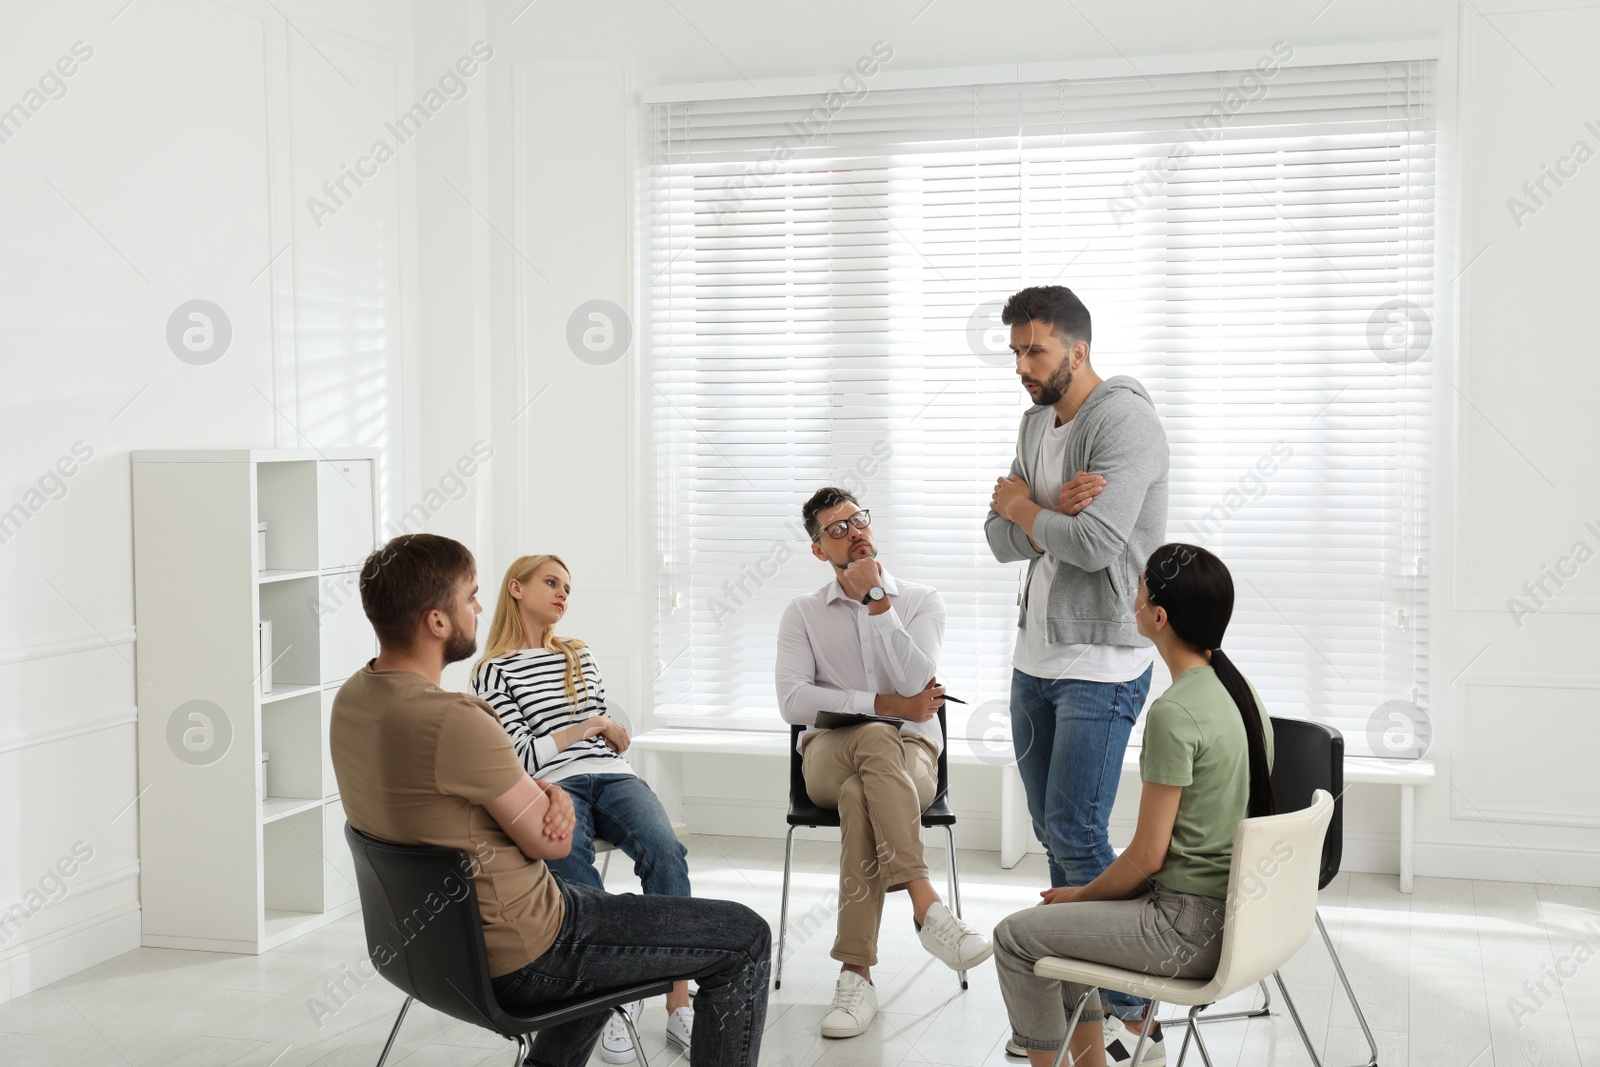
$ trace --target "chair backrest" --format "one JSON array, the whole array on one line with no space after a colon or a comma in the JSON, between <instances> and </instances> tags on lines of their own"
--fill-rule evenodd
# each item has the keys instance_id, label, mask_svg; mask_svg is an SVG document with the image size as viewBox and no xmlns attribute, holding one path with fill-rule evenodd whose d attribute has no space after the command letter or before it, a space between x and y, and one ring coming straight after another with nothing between
<instances>
[{"instance_id":1,"label":"chair backrest","mask_svg":"<svg viewBox=\"0 0 1600 1067\"><path fill-rule=\"evenodd\" d=\"M1318 888L1326 887L1339 872L1342 855L1342 815L1344 739L1338 730L1321 723L1289 718L1271 717L1275 752L1271 783L1280 812L1297 811L1309 806L1316 790L1324 790L1334 798L1334 808L1324 846Z\"/></svg>"},{"instance_id":2,"label":"chair backrest","mask_svg":"<svg viewBox=\"0 0 1600 1067\"><path fill-rule=\"evenodd\" d=\"M1334 805L1331 795L1318 789L1310 805L1298 811L1242 820L1235 835L1219 966L1213 981L1219 986L1214 999L1219 1000L1264 978L1285 964L1307 940L1314 922L1322 848Z\"/></svg>"},{"instance_id":3,"label":"chair backrest","mask_svg":"<svg viewBox=\"0 0 1600 1067\"><path fill-rule=\"evenodd\" d=\"M790 801L792 806L804 806L813 805L805 786L802 767L802 756L798 747L799 738L807 727L792 724L789 749L790 759ZM930 806L946 796L948 791L948 732L945 706L941 705L937 712L942 741L937 763L937 783L936 794Z\"/></svg>"},{"instance_id":4,"label":"chair backrest","mask_svg":"<svg viewBox=\"0 0 1600 1067\"><path fill-rule=\"evenodd\" d=\"M380 841L346 824L345 837L352 851L370 959L383 977L408 995L445 1014L479 1026L499 1027L503 1013L494 997L470 857L465 850L427 846L403 846Z\"/></svg>"}]
</instances>

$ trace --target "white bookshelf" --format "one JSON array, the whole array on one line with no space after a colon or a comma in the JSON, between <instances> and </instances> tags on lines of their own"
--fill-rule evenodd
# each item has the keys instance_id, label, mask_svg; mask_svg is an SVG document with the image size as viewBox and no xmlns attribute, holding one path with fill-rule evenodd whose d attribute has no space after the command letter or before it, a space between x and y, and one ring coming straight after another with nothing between
<instances>
[{"instance_id":1,"label":"white bookshelf","mask_svg":"<svg viewBox=\"0 0 1600 1067\"><path fill-rule=\"evenodd\" d=\"M356 887L328 745L330 706L340 685L376 653L376 642L359 600L359 569L378 537L378 449L323 450L137 451L132 453L137 644L142 938L146 946L256 953L265 951L357 909ZM264 659L257 631L262 619L271 621L272 649ZM267 523L265 558L258 548L257 527ZM260 678L270 664L270 689L263 694ZM194 726L176 742L173 730Z\"/></svg>"}]
</instances>

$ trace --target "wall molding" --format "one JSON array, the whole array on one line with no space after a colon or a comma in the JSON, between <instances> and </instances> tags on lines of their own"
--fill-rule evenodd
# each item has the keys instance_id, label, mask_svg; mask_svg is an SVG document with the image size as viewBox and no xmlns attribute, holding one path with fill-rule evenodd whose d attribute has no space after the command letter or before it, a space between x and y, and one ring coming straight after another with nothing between
<instances>
[{"instance_id":1,"label":"wall molding","mask_svg":"<svg viewBox=\"0 0 1600 1067\"><path fill-rule=\"evenodd\" d=\"M1471 742L1467 701L1469 687L1529 690L1556 689L1593 691L1600 690L1600 674L1509 671L1481 671L1463 675L1453 684L1451 696L1456 712L1458 731L1452 759L1454 770L1449 802L1451 819L1489 824L1510 823L1569 829L1600 829L1600 813L1518 811L1483 807L1470 800L1472 761L1469 757Z\"/></svg>"},{"instance_id":2,"label":"wall molding","mask_svg":"<svg viewBox=\"0 0 1600 1067\"><path fill-rule=\"evenodd\" d=\"M18 735L8 738L0 738L0 755L117 728L137 725L137 708L131 706L111 715L64 727Z\"/></svg>"},{"instance_id":3,"label":"wall molding","mask_svg":"<svg viewBox=\"0 0 1600 1067\"><path fill-rule=\"evenodd\" d=\"M139 902L135 899L103 913L94 915L0 953L0 1004L36 989L140 947L141 911Z\"/></svg>"},{"instance_id":4,"label":"wall molding","mask_svg":"<svg viewBox=\"0 0 1600 1067\"><path fill-rule=\"evenodd\" d=\"M96 634L0 649L0 666L59 656L70 655L112 647L120 647L136 643L136 629L130 626Z\"/></svg>"}]
</instances>

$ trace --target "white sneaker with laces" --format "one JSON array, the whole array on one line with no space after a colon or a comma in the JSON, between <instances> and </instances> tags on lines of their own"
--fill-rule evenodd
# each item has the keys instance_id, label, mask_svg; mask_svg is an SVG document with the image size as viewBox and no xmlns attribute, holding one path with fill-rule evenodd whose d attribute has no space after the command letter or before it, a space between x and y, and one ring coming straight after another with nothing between
<instances>
[{"instance_id":1,"label":"white sneaker with laces","mask_svg":"<svg viewBox=\"0 0 1600 1067\"><path fill-rule=\"evenodd\" d=\"M600 1053L605 1062L613 1064L623 1064L631 1062L637 1057L628 1029L616 1011L608 1012L608 1020L602 1035ZM642 1001L636 1001L625 1005L625 1009L636 1023L642 1011Z\"/></svg>"},{"instance_id":2,"label":"white sneaker with laces","mask_svg":"<svg viewBox=\"0 0 1600 1067\"><path fill-rule=\"evenodd\" d=\"M870 982L854 972L844 970L838 979L832 1004L821 1023L821 1035L828 1038L847 1038L861 1035L868 1030L878 1011L876 989Z\"/></svg>"},{"instance_id":3,"label":"white sneaker with laces","mask_svg":"<svg viewBox=\"0 0 1600 1067\"><path fill-rule=\"evenodd\" d=\"M925 949L953 969L960 971L967 970L987 960L993 952L991 941L951 912L943 902L936 902L930 906L918 931L921 942Z\"/></svg>"},{"instance_id":4,"label":"white sneaker with laces","mask_svg":"<svg viewBox=\"0 0 1600 1067\"><path fill-rule=\"evenodd\" d=\"M1123 1020L1115 1016L1107 1016L1104 1024L1105 1044L1105 1059L1108 1067L1136 1067L1132 1062L1134 1052L1139 1042L1139 1035L1128 1027ZM1150 1035L1139 1061L1138 1067L1163 1067L1167 1061L1162 1031L1157 1027Z\"/></svg>"},{"instance_id":5,"label":"white sneaker with laces","mask_svg":"<svg viewBox=\"0 0 1600 1067\"><path fill-rule=\"evenodd\" d=\"M684 1006L669 1013L666 1026L666 1038L669 1045L676 1045L686 1053L690 1051L694 1018L693 1007Z\"/></svg>"}]
</instances>

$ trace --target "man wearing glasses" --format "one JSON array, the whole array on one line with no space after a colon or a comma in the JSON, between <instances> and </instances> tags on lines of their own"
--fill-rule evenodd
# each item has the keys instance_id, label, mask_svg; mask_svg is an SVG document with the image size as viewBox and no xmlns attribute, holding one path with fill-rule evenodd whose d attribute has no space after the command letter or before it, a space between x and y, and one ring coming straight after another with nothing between
<instances>
[{"instance_id":1,"label":"man wearing glasses","mask_svg":"<svg viewBox=\"0 0 1600 1067\"><path fill-rule=\"evenodd\" d=\"M940 593L931 587L893 578L878 561L870 514L845 490L830 486L814 493L801 512L815 558L830 564L831 576L822 588L789 603L777 634L776 683L781 714L788 723L807 726L799 741L806 789L814 803L839 810L842 839L838 921L832 957L843 964L832 1005L820 1024L823 1037L845 1038L865 1034L877 1012L877 995L871 980L885 892L907 890L922 946L953 969L967 970L991 956L991 942L950 912L930 883L920 835L920 813L935 797L941 737L936 717L945 692L933 679L947 617ZM870 721L829 729L816 725L821 712L867 716Z\"/></svg>"}]
</instances>

